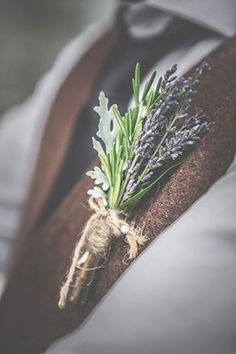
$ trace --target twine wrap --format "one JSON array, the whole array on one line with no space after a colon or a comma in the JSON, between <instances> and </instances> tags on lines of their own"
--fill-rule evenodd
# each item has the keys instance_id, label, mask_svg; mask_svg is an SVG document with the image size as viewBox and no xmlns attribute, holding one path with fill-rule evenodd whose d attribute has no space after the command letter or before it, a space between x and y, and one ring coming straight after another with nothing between
<instances>
[{"instance_id":1,"label":"twine wrap","mask_svg":"<svg viewBox=\"0 0 236 354\"><path fill-rule=\"evenodd\" d=\"M100 263L102 259L106 261L111 245L113 240L123 236L128 244L128 258L133 259L137 256L139 246L141 246L145 243L147 239L142 233L140 228L134 227L134 225L127 222L119 211L111 209L106 209L102 200L103 199L96 199L91 197L89 200L89 207L96 212L90 217L85 226L81 237L75 248L74 254L72 260L66 279L60 290L60 293L58 305L60 309L63 309L69 305L78 301L79 297L83 294L82 304L85 301L89 288L94 278L96 270L101 267Z\"/></svg>"}]
</instances>

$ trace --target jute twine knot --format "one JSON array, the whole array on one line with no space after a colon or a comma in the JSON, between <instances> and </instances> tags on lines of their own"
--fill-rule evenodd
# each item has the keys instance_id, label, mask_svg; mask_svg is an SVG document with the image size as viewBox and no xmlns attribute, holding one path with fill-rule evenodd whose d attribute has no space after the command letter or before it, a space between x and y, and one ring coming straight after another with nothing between
<instances>
[{"instance_id":1,"label":"jute twine knot","mask_svg":"<svg viewBox=\"0 0 236 354\"><path fill-rule=\"evenodd\" d=\"M99 264L103 258L105 261L108 254L113 240L122 237L124 238L128 245L128 258L133 259L137 256L139 247L143 245L148 239L142 234L142 230L129 223L125 220L126 216L117 210L107 209L104 205L103 200L91 197L88 201L90 207L95 213L90 217L85 226L80 239L75 248L71 264L65 281L60 290L59 302L58 303L59 308L63 309L70 303L74 303L79 296L80 290L90 285L93 279L95 270L101 267Z\"/></svg>"}]
</instances>

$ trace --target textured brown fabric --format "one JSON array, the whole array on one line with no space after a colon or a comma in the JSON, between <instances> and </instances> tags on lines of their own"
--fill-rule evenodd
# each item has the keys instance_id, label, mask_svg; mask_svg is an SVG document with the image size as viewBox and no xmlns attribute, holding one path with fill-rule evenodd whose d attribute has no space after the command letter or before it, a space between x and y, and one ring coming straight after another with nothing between
<instances>
[{"instance_id":1,"label":"textured brown fabric","mask_svg":"<svg viewBox=\"0 0 236 354\"><path fill-rule=\"evenodd\" d=\"M42 140L36 168L33 176L29 195L29 199L26 204L21 233L24 237L30 232L37 221L49 195L58 172L61 166L72 131L79 113L87 101L94 82L106 57L114 42L116 34L112 31L107 31L83 56L77 65L75 65L61 87L57 94L48 117L47 122Z\"/></svg>"},{"instance_id":2,"label":"textured brown fabric","mask_svg":"<svg viewBox=\"0 0 236 354\"><path fill-rule=\"evenodd\" d=\"M86 192L93 182L86 176L75 188L41 231L32 235L28 243L28 247L17 268L12 275L0 305L0 333L2 337L1 346L5 353L38 353L43 350L54 341L78 326L105 294L127 267L122 261L125 253L122 241L116 242L111 252L109 261L105 267L99 270L87 303L83 308L77 307L67 311L60 311L57 307L58 293L61 282L69 265L74 246L78 239L83 226L90 214L86 204L87 197ZM163 230L173 222L182 214L226 171L234 156L236 148L236 41L234 38L226 43L209 56L207 60L213 69L207 75L194 103L204 109L210 119L214 120L216 124L169 180L162 190L152 195L152 199L143 203L139 211L138 223L141 227L145 223L145 229L150 238L150 242Z\"/></svg>"}]
</instances>

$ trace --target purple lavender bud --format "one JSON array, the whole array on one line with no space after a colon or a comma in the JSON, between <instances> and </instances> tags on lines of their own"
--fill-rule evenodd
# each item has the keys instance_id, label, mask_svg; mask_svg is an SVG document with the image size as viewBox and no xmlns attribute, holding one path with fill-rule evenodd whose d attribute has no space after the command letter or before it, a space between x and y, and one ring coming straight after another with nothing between
<instances>
[{"instance_id":1,"label":"purple lavender bud","mask_svg":"<svg viewBox=\"0 0 236 354\"><path fill-rule=\"evenodd\" d=\"M176 79L175 73L177 68L176 64L165 73L161 87L161 91L165 92L160 101L157 102L154 107L143 120L143 126L141 131L134 143L134 153L139 156L138 161L131 172L130 167L133 161L128 161L126 169L130 174L130 180L126 189L126 195L130 195L138 190L136 189L150 184L155 178L160 171L164 171L172 162L181 158L209 129L212 124L207 122L205 114L200 110L195 109L194 113L190 114L189 109L193 95L197 92L197 88L201 80L203 73L209 70L209 65L204 62L195 70L193 77ZM140 184L137 183L139 176L145 173ZM164 91L168 86L168 90Z\"/></svg>"}]
</instances>

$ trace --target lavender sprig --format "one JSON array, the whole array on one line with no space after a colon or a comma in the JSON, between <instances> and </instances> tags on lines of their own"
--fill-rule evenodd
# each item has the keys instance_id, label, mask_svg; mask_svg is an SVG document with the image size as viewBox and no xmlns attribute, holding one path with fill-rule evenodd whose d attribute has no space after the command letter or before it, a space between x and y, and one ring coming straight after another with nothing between
<instances>
[{"instance_id":1,"label":"lavender sprig","mask_svg":"<svg viewBox=\"0 0 236 354\"><path fill-rule=\"evenodd\" d=\"M171 161L175 161L194 145L210 128L210 124L206 122L206 117L201 110L196 110L195 114L188 113L193 96L196 92L202 76L205 71L209 70L208 64L204 62L195 71L194 76L187 79L181 78L175 81L175 82L165 97L159 102L155 106L146 117L141 131L135 142L134 147L135 156L137 161L130 173L130 179L124 195L123 201L127 200L134 192L151 184L157 174L161 172L165 167L168 168ZM176 67L172 67L172 70L168 71L165 76L165 82L167 82L169 77L175 73ZM128 161L128 166L132 166L132 162Z\"/></svg>"}]
</instances>

